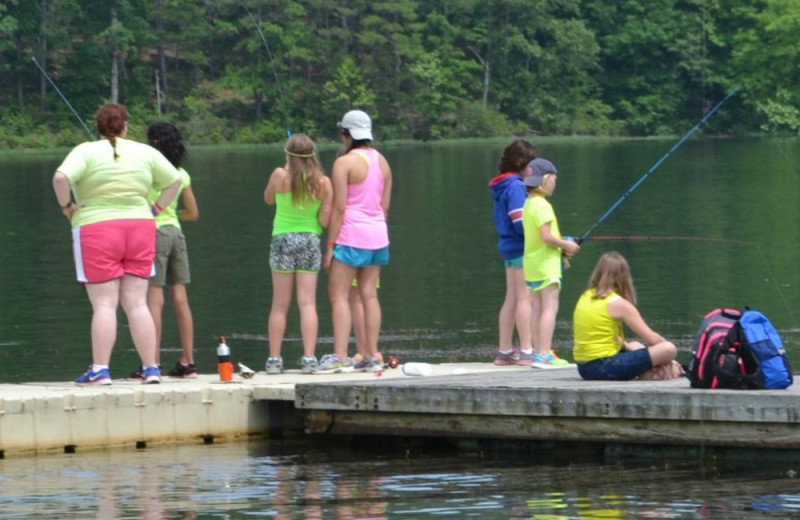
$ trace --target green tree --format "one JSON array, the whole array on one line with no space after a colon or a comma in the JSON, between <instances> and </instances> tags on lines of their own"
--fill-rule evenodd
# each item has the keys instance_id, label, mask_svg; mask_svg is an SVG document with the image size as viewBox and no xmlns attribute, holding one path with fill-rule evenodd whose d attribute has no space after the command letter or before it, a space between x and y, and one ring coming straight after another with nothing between
<instances>
[{"instance_id":1,"label":"green tree","mask_svg":"<svg viewBox=\"0 0 800 520\"><path fill-rule=\"evenodd\" d=\"M760 128L766 131L783 131L798 132L797 113L800 108L800 49L797 44L797 36L800 32L800 6L792 0L758 0L739 7L734 11L741 28L734 36L733 66L746 94L746 105L757 113Z\"/></svg>"}]
</instances>

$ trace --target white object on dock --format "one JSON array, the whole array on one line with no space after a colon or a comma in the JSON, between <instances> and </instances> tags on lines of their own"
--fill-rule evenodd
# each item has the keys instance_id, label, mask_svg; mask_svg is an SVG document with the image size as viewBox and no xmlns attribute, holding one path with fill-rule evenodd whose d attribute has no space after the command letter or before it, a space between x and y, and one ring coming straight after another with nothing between
<instances>
[{"instance_id":1,"label":"white object on dock","mask_svg":"<svg viewBox=\"0 0 800 520\"><path fill-rule=\"evenodd\" d=\"M409 376L427 376L431 375L432 371L432 366L427 363L409 362L411 363L404 363L402 367L402 374Z\"/></svg>"},{"instance_id":2,"label":"white object on dock","mask_svg":"<svg viewBox=\"0 0 800 520\"><path fill-rule=\"evenodd\" d=\"M240 374L243 378L248 379L252 378L255 374L256 372L242 363L240 361L238 364Z\"/></svg>"}]
</instances>

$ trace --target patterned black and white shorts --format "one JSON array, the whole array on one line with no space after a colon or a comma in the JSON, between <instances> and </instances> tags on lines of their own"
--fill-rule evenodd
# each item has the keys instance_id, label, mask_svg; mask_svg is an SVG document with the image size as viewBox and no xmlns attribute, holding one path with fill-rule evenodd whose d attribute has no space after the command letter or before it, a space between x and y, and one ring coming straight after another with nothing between
<instances>
[{"instance_id":1,"label":"patterned black and white shorts","mask_svg":"<svg viewBox=\"0 0 800 520\"><path fill-rule=\"evenodd\" d=\"M272 271L283 273L306 272L319 272L322 258L320 244L320 236L312 233L286 233L272 237L270 252L270 267Z\"/></svg>"}]
</instances>

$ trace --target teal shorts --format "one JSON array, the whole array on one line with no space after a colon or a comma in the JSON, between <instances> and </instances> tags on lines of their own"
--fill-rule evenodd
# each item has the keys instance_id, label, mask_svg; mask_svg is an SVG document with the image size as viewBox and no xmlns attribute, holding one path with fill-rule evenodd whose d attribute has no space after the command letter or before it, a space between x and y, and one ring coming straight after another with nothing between
<instances>
[{"instance_id":1,"label":"teal shorts","mask_svg":"<svg viewBox=\"0 0 800 520\"><path fill-rule=\"evenodd\" d=\"M363 249L337 244L336 243L333 253L333 257L344 264L353 267L358 267L381 266L388 265L390 256L389 251L389 246L374 250L368 249Z\"/></svg>"},{"instance_id":2,"label":"teal shorts","mask_svg":"<svg viewBox=\"0 0 800 520\"><path fill-rule=\"evenodd\" d=\"M554 279L531 281L526 281L526 286L535 291L540 291L553 284L557 284L560 291L562 284L562 278L552 278Z\"/></svg>"},{"instance_id":3,"label":"teal shorts","mask_svg":"<svg viewBox=\"0 0 800 520\"><path fill-rule=\"evenodd\" d=\"M505 268L522 269L523 267L523 261L524 257L520 256L511 260L505 260L504 262Z\"/></svg>"}]
</instances>

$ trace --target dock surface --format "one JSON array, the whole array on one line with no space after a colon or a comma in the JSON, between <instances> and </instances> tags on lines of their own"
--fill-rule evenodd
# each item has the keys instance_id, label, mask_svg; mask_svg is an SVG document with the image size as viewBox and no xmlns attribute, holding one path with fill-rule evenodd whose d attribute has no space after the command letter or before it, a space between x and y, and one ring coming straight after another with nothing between
<instances>
[{"instance_id":1,"label":"dock surface","mask_svg":"<svg viewBox=\"0 0 800 520\"><path fill-rule=\"evenodd\" d=\"M685 378L672 381L592 382L582 381L574 367L545 370L471 363L434 365L432 376L405 376L397 369L374 373L307 375L292 371L272 377L260 372L252 378L221 384L215 375L203 375L194 380L165 379L161 385L142 385L135 381L116 380L109 387L77 387L71 383L0 384L0 455L62 450L69 452L118 446L144 447L157 443L194 443L257 435L284 428L292 434L329 434L407 436L644 443L648 444L800 449L800 387L776 391L692 390Z\"/></svg>"}]
</instances>

